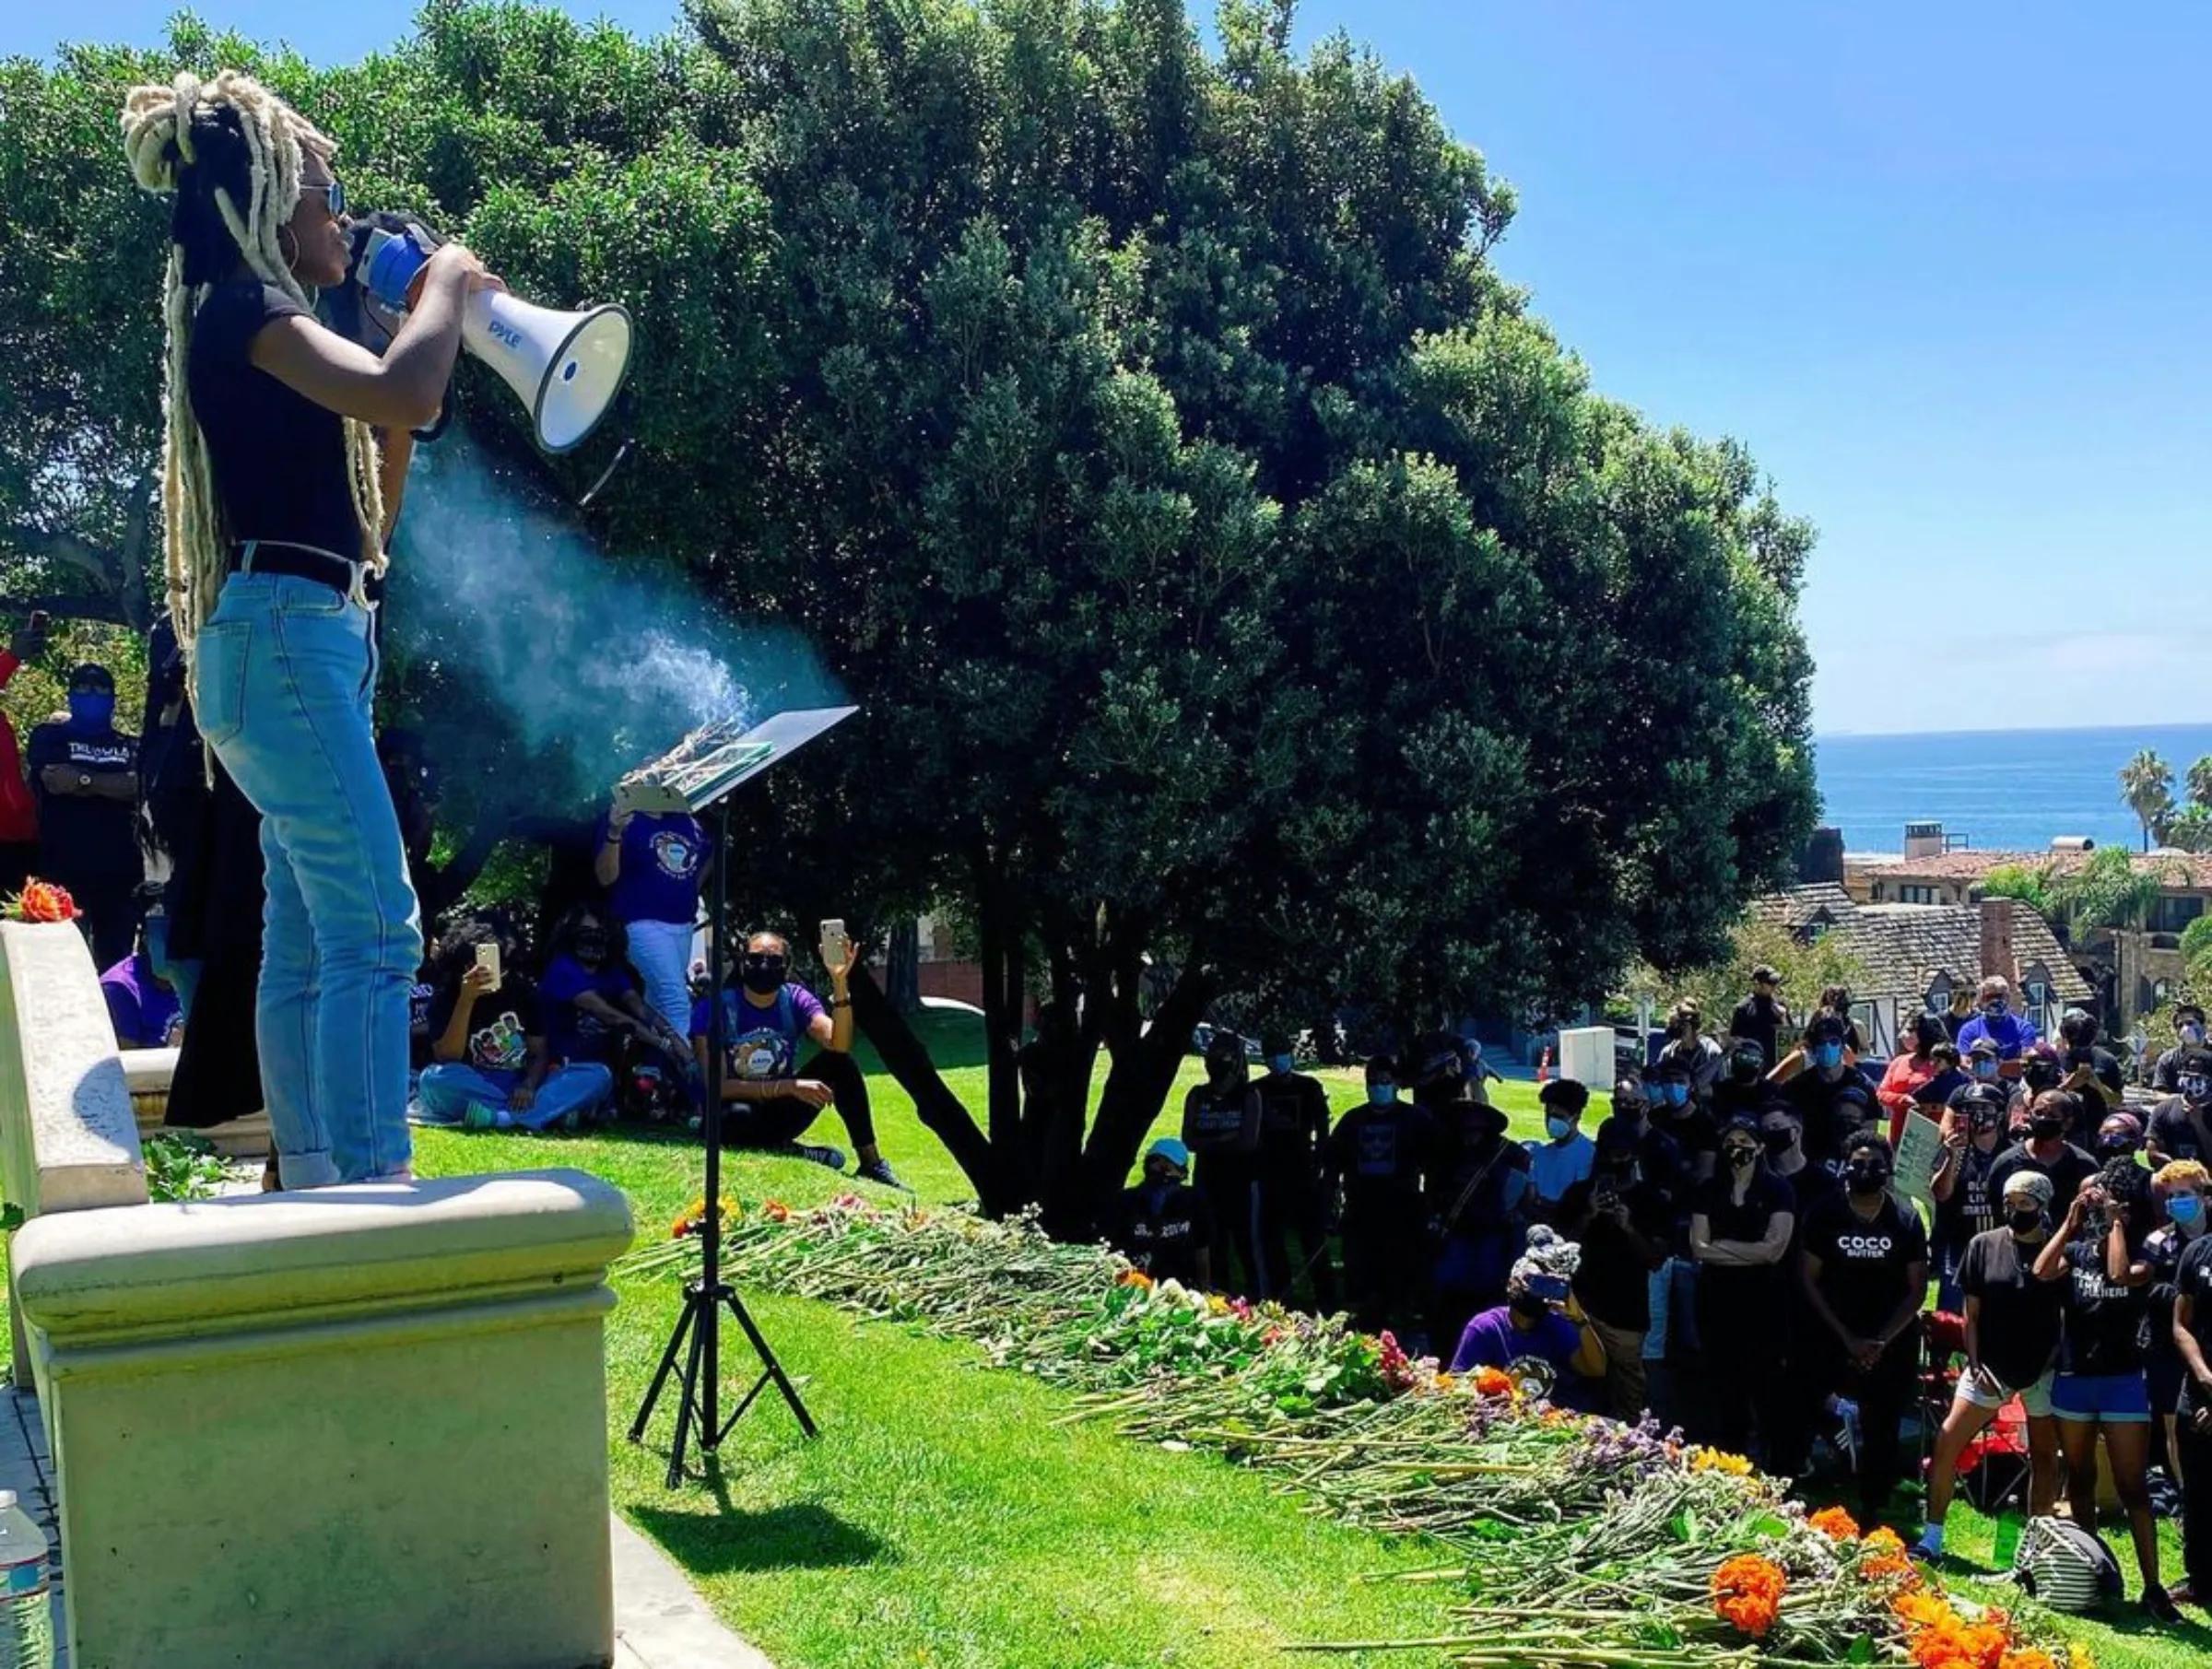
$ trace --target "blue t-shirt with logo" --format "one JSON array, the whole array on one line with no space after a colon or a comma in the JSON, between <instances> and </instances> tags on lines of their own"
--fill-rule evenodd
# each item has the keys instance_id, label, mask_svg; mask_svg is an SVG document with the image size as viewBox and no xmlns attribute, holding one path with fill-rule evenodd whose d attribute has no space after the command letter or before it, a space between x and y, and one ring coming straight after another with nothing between
<instances>
[{"instance_id":1,"label":"blue t-shirt with logo","mask_svg":"<svg viewBox=\"0 0 2212 1669\"><path fill-rule=\"evenodd\" d=\"M760 1081L794 1077L799 1047L809 1036L814 1020L825 1012L818 999L801 984L786 983L769 1006L755 1005L741 991L725 989L723 993L727 1056L726 1070L733 1079ZM694 1004L688 1033L695 1042L711 1036L712 1012L710 1000L702 998Z\"/></svg>"},{"instance_id":2,"label":"blue t-shirt with logo","mask_svg":"<svg viewBox=\"0 0 2212 1669\"><path fill-rule=\"evenodd\" d=\"M636 988L627 970L612 964L588 970L570 956L554 957L536 990L549 1059L562 1061L607 1063L612 1052L613 1036L606 1022L576 1006L578 997L594 993L615 1004Z\"/></svg>"},{"instance_id":3,"label":"blue t-shirt with logo","mask_svg":"<svg viewBox=\"0 0 2212 1669\"><path fill-rule=\"evenodd\" d=\"M623 831L619 874L609 900L615 915L625 923L642 921L691 924L696 918L707 840L700 823L688 813L635 815ZM604 843L609 821L602 819L599 840Z\"/></svg>"}]
</instances>

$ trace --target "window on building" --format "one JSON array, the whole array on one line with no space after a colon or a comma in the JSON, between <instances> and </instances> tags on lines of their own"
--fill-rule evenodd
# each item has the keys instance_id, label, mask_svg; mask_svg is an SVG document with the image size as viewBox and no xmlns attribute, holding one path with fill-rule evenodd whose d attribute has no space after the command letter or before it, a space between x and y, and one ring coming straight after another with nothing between
<instances>
[{"instance_id":1,"label":"window on building","mask_svg":"<svg viewBox=\"0 0 2212 1669\"><path fill-rule=\"evenodd\" d=\"M2154 933L2179 934L2204 913L2206 900L2198 895L2171 895L2160 896L2149 913L2147 929Z\"/></svg>"},{"instance_id":2,"label":"window on building","mask_svg":"<svg viewBox=\"0 0 2212 1669\"><path fill-rule=\"evenodd\" d=\"M1906 904L1933 905L1939 902L1939 890L1936 886L1905 884L1899 887L1899 901Z\"/></svg>"}]
</instances>

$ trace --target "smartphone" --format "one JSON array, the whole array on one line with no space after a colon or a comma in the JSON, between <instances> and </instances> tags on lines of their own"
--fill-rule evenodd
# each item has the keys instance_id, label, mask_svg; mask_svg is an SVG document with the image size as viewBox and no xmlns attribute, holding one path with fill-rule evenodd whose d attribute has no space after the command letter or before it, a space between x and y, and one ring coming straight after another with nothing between
<instances>
[{"instance_id":1,"label":"smartphone","mask_svg":"<svg viewBox=\"0 0 2212 1669\"><path fill-rule=\"evenodd\" d=\"M475 946L475 959L477 966L487 970L493 987L498 987L502 981L500 949L497 942L484 942Z\"/></svg>"},{"instance_id":2,"label":"smartphone","mask_svg":"<svg viewBox=\"0 0 2212 1669\"><path fill-rule=\"evenodd\" d=\"M28 631L34 635L43 635L48 630L50 617L47 610L31 610L28 622Z\"/></svg>"},{"instance_id":3,"label":"smartphone","mask_svg":"<svg viewBox=\"0 0 2212 1669\"><path fill-rule=\"evenodd\" d=\"M820 923L820 953L825 968L833 970L842 969L850 950L850 943L844 920L833 919Z\"/></svg>"}]
</instances>

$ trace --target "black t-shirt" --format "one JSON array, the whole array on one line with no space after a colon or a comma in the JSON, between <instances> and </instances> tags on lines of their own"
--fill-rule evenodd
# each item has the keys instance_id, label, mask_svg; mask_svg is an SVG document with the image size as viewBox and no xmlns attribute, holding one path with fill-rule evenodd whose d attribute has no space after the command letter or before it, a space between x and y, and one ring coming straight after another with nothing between
<instances>
[{"instance_id":1,"label":"black t-shirt","mask_svg":"<svg viewBox=\"0 0 2212 1669\"><path fill-rule=\"evenodd\" d=\"M59 884L89 888L135 884L145 870L135 830L135 808L132 802L76 793L49 793L41 777L46 767L57 764L81 776L136 770L137 741L107 726L89 730L72 723L52 723L32 729L26 750L26 765L40 819L41 876Z\"/></svg>"},{"instance_id":2,"label":"black t-shirt","mask_svg":"<svg viewBox=\"0 0 2212 1669\"><path fill-rule=\"evenodd\" d=\"M475 997L471 1008L464 1063L480 1071L522 1071L527 1061L526 1039L543 1035L535 987L510 973L500 988ZM431 1000L428 1023L433 1047L443 1035L462 993L456 981L442 987Z\"/></svg>"},{"instance_id":3,"label":"black t-shirt","mask_svg":"<svg viewBox=\"0 0 2212 1669\"><path fill-rule=\"evenodd\" d=\"M1625 1228L1609 1216L1591 1214L1598 1180L1594 1178L1571 1186L1562 1198L1559 1220L1582 1247L1582 1258L1572 1283L1575 1296L1587 1314L1611 1326L1636 1333L1649 1328L1649 1265ZM1627 1207L1630 1225L1646 1241L1664 1249L1671 1226L1671 1205L1666 1193L1648 1183L1638 1181L1614 1186L1618 1202Z\"/></svg>"},{"instance_id":4,"label":"black t-shirt","mask_svg":"<svg viewBox=\"0 0 2212 1669\"><path fill-rule=\"evenodd\" d=\"M1737 1118L1754 1118L1779 1095L1776 1088L1758 1076L1745 1083L1730 1075L1724 1075L1714 1085L1712 1111L1715 1122L1722 1126Z\"/></svg>"},{"instance_id":5,"label":"black t-shirt","mask_svg":"<svg viewBox=\"0 0 2212 1669\"><path fill-rule=\"evenodd\" d=\"M1988 1184L1990 1197L2001 1203L2006 1185L2012 1176L2025 1169L2046 1176L2053 1182L2054 1197L2051 1211L2054 1220L2065 1215L2084 1182L2098 1174L2098 1163L2088 1153L2068 1143L2052 1161L2038 1158L2025 1143L2004 1151L1993 1167Z\"/></svg>"},{"instance_id":6,"label":"black t-shirt","mask_svg":"<svg viewBox=\"0 0 2212 1669\"><path fill-rule=\"evenodd\" d=\"M2023 1247L2006 1228L1980 1233L1971 1240L1959 1264L1959 1281L1964 1295L1980 1302L1979 1337L1983 1365L2008 1389L2019 1391L2034 1384L2050 1366L2060 1343L2065 1295L2062 1284L2037 1279L2032 1271L2039 1246Z\"/></svg>"},{"instance_id":7,"label":"black t-shirt","mask_svg":"<svg viewBox=\"0 0 2212 1669\"><path fill-rule=\"evenodd\" d=\"M1947 1252L1961 1255L1974 1238L1996 1228L2002 1196L1991 1190L1990 1181L2002 1150L1984 1151L1970 1141L1958 1157L1958 1172L1948 1197L1936 1202L1934 1245Z\"/></svg>"},{"instance_id":8,"label":"black t-shirt","mask_svg":"<svg viewBox=\"0 0 2212 1669\"><path fill-rule=\"evenodd\" d=\"M2147 1130L2147 1138L2169 1160L2193 1159L2201 1163L2212 1161L2212 1144L2192 1116L2189 1103L2177 1093L2159 1104L2152 1113ZM2212 1123L2212 1110L2207 1110L2206 1123Z\"/></svg>"},{"instance_id":9,"label":"black t-shirt","mask_svg":"<svg viewBox=\"0 0 2212 1669\"><path fill-rule=\"evenodd\" d=\"M1730 1178L1719 1175L1697 1185L1692 1196L1692 1212L1705 1216L1712 1240L1754 1243L1763 1240L1776 1215L1794 1216L1795 1196L1786 1182L1763 1167L1753 1173L1741 1204L1735 1200ZM1784 1264L1735 1265L1704 1263L1698 1271L1700 1314L1725 1312L1747 1328L1779 1322L1778 1315L1747 1312L1753 1307L1770 1307L1783 1275Z\"/></svg>"},{"instance_id":10,"label":"black t-shirt","mask_svg":"<svg viewBox=\"0 0 2212 1669\"><path fill-rule=\"evenodd\" d=\"M1848 1065L1838 1079L1830 1082L1811 1069L1793 1078L1783 1087L1783 1098L1797 1112L1804 1125L1804 1152L1810 1162L1831 1167L1841 1158L1845 1140L1875 1121L1876 1100L1864 1074ZM1846 1091L1859 1099L1847 1099Z\"/></svg>"},{"instance_id":11,"label":"black t-shirt","mask_svg":"<svg viewBox=\"0 0 2212 1669\"><path fill-rule=\"evenodd\" d=\"M2094 1045L2087 1052L2093 1078L2108 1092L2108 1105L2117 1109L2124 1097L2124 1087L2120 1067L2115 1056L2100 1045ZM2065 1070L2070 1074L2077 1067L2076 1052L2069 1052L2065 1058Z\"/></svg>"},{"instance_id":12,"label":"black t-shirt","mask_svg":"<svg viewBox=\"0 0 2212 1669\"><path fill-rule=\"evenodd\" d=\"M1120 1248L1135 1266L1157 1280L1174 1279L1187 1286L1196 1282L1196 1254L1212 1246L1214 1236L1212 1215L1203 1193L1194 1187L1179 1184L1158 1190L1149 1184L1140 1184L1126 1190L1121 1197L1117 1240Z\"/></svg>"},{"instance_id":13,"label":"black t-shirt","mask_svg":"<svg viewBox=\"0 0 2212 1669\"><path fill-rule=\"evenodd\" d=\"M2177 1292L2192 1300L2191 1332L2208 1361L2212 1361L2212 1236L2205 1236L2193 1242L2182 1258L2176 1280ZM2196 1383L2193 1375L2184 1374L2180 1408L2184 1418L2212 1403L2212 1394Z\"/></svg>"},{"instance_id":14,"label":"black t-shirt","mask_svg":"<svg viewBox=\"0 0 2212 1669\"><path fill-rule=\"evenodd\" d=\"M2169 1223L2151 1232L2145 1240L2143 1257L2151 1268L2150 1315L2147 1346L2152 1360L2178 1360L2178 1350L2173 1342L2172 1320L2182 1263L2194 1241L2183 1236L2178 1226Z\"/></svg>"},{"instance_id":15,"label":"black t-shirt","mask_svg":"<svg viewBox=\"0 0 2212 1669\"><path fill-rule=\"evenodd\" d=\"M1841 1193L1842 1183L1825 1167L1807 1162L1791 1174L1775 1173L1793 1196L1794 1224L1788 1264L1794 1271L1802 1257L1805 1228L1817 1205Z\"/></svg>"},{"instance_id":16,"label":"black t-shirt","mask_svg":"<svg viewBox=\"0 0 2212 1669\"><path fill-rule=\"evenodd\" d=\"M1770 1069L1779 1063L1778 1043L1781 1027L1788 1021L1787 1009L1772 998L1755 994L1743 1001L1734 1011L1729 1027L1730 1035L1737 1039L1757 1040L1763 1050L1765 1066Z\"/></svg>"},{"instance_id":17,"label":"black t-shirt","mask_svg":"<svg viewBox=\"0 0 2212 1669\"><path fill-rule=\"evenodd\" d=\"M1218 1091L1204 1084L1193 1087L1186 1095L1182 1138L1194 1156L1218 1162L1251 1159L1251 1143L1255 1133L1255 1115L1250 1086L1241 1085Z\"/></svg>"},{"instance_id":18,"label":"black t-shirt","mask_svg":"<svg viewBox=\"0 0 2212 1669\"><path fill-rule=\"evenodd\" d=\"M1301 1073L1265 1075L1254 1083L1261 1102L1260 1155L1263 1167L1270 1175L1300 1179L1312 1176L1317 1169L1320 1147L1328 1134L1330 1112L1326 1091L1319 1081Z\"/></svg>"},{"instance_id":19,"label":"black t-shirt","mask_svg":"<svg viewBox=\"0 0 2212 1669\"><path fill-rule=\"evenodd\" d=\"M1813 1209L1801 1240L1806 1256L1819 1261L1818 1288L1839 1322L1857 1337L1873 1338L1890 1322L1908 1296L1910 1265L1928 1261L1927 1238L1917 1213L1892 1195L1883 1194L1879 1210L1871 1220L1860 1216L1846 1193L1840 1193L1820 1201ZM1922 1292L1910 1294L1916 1303L1925 1294Z\"/></svg>"},{"instance_id":20,"label":"black t-shirt","mask_svg":"<svg viewBox=\"0 0 2212 1669\"><path fill-rule=\"evenodd\" d=\"M1705 1154L1717 1154L1719 1144L1719 1127L1712 1114L1693 1101L1681 1110L1668 1109L1652 1113L1653 1126L1666 1135L1680 1152L1685 1168L1694 1176Z\"/></svg>"},{"instance_id":21,"label":"black t-shirt","mask_svg":"<svg viewBox=\"0 0 2212 1669\"><path fill-rule=\"evenodd\" d=\"M2126 1287L2111 1281L2107 1270L2105 1233L2099 1231L2082 1235L2065 1248L2068 1276L2065 1283L2065 1314L2060 1360L2062 1372L2086 1376L2128 1375L2140 1371L2144 1364L2150 1299L2149 1287Z\"/></svg>"},{"instance_id":22,"label":"black t-shirt","mask_svg":"<svg viewBox=\"0 0 2212 1669\"><path fill-rule=\"evenodd\" d=\"M1363 1221L1394 1213L1410 1214L1416 1210L1425 1174L1435 1160L1437 1135L1434 1121L1425 1110L1403 1101L1387 1106L1362 1105L1339 1119L1326 1144L1330 1169L1342 1179L1348 1217Z\"/></svg>"},{"instance_id":23,"label":"black t-shirt","mask_svg":"<svg viewBox=\"0 0 2212 1669\"><path fill-rule=\"evenodd\" d=\"M215 286L203 301L194 322L186 371L191 405L204 434L225 532L232 541L275 540L303 545L358 560L364 553L364 535L354 505L343 420L250 363L253 338L270 321L308 312L280 288L250 279Z\"/></svg>"}]
</instances>

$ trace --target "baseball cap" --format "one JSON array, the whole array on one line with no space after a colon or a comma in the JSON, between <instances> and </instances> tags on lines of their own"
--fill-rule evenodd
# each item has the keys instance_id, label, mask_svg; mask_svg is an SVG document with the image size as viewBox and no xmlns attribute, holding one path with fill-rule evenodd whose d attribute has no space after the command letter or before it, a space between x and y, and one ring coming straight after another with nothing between
<instances>
[{"instance_id":1,"label":"baseball cap","mask_svg":"<svg viewBox=\"0 0 2212 1669\"><path fill-rule=\"evenodd\" d=\"M1187 1172L1191 1163L1190 1151L1182 1142L1171 1137L1164 1137L1156 1141L1147 1151L1147 1158L1159 1158Z\"/></svg>"}]
</instances>

